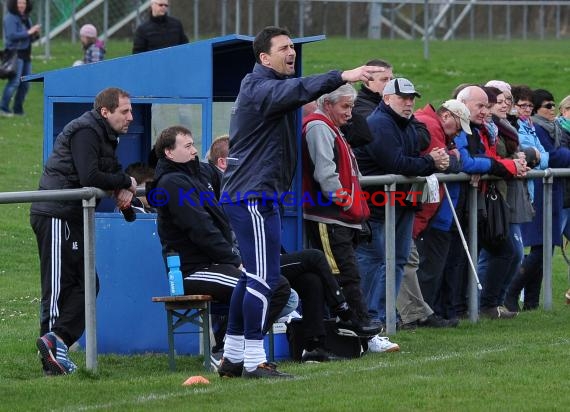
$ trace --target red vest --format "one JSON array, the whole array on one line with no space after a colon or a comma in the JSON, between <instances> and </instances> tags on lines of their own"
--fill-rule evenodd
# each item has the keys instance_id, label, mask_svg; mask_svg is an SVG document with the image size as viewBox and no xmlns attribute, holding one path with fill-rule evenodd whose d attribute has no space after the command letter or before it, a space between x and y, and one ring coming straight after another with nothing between
<instances>
[{"instance_id":1,"label":"red vest","mask_svg":"<svg viewBox=\"0 0 570 412\"><path fill-rule=\"evenodd\" d=\"M303 193L305 197L310 196L310 201L303 201L303 209L305 213L316 216L338 220L346 223L357 224L361 223L369 217L370 213L366 200L362 195L362 190L358 178L358 166L354 155L348 143L342 136L339 130L328 117L317 113L313 113L303 118ZM316 120L323 121L335 134L335 161L342 189L347 194L339 195L340 199L333 201L328 193L322 195L320 184L313 179L315 166L310 157L306 140L306 128L308 123Z\"/></svg>"}]
</instances>

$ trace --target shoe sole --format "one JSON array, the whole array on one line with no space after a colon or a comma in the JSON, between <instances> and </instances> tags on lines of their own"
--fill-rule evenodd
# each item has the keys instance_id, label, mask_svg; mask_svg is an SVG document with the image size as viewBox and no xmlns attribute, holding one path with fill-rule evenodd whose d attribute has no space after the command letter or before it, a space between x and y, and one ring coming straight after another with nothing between
<instances>
[{"instance_id":1,"label":"shoe sole","mask_svg":"<svg viewBox=\"0 0 570 412\"><path fill-rule=\"evenodd\" d=\"M44 364L47 368L52 374L59 375L65 375L67 374L65 370L59 363L55 358L48 344L44 340L42 336L36 340L36 345L44 362Z\"/></svg>"},{"instance_id":2,"label":"shoe sole","mask_svg":"<svg viewBox=\"0 0 570 412\"><path fill-rule=\"evenodd\" d=\"M385 350L376 352L369 349L369 352L374 353L391 353L398 352L400 351L400 347L393 347L395 348L390 348Z\"/></svg>"},{"instance_id":3,"label":"shoe sole","mask_svg":"<svg viewBox=\"0 0 570 412\"><path fill-rule=\"evenodd\" d=\"M336 328L335 332L336 332L337 335L342 336L348 337L363 338L372 337L378 334L379 332L368 334L358 334L352 330L348 329L340 328Z\"/></svg>"}]
</instances>

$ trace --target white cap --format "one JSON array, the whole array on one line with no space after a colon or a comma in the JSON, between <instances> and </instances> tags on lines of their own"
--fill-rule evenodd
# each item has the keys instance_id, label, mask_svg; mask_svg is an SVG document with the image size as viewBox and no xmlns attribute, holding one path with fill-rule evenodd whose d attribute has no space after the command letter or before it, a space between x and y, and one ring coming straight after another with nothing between
<instances>
[{"instance_id":1,"label":"white cap","mask_svg":"<svg viewBox=\"0 0 570 412\"><path fill-rule=\"evenodd\" d=\"M463 130L468 134L472 134L470 126L470 112L466 105L460 101L455 99L451 99L444 102L442 106L460 119L460 123Z\"/></svg>"},{"instance_id":2,"label":"white cap","mask_svg":"<svg viewBox=\"0 0 570 412\"><path fill-rule=\"evenodd\" d=\"M389 81L386 85L383 91L383 95L391 95L395 94L400 96L413 95L417 97L421 97L421 95L415 90L414 86L408 79L402 78L397 78Z\"/></svg>"}]
</instances>

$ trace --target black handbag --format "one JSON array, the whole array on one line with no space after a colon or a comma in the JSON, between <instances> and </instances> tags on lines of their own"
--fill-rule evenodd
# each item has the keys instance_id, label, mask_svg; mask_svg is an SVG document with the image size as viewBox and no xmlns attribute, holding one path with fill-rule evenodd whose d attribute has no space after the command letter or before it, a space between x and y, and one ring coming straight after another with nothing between
<instances>
[{"instance_id":1,"label":"black handbag","mask_svg":"<svg viewBox=\"0 0 570 412\"><path fill-rule=\"evenodd\" d=\"M479 217L479 240L484 247L492 249L498 247L509 238L510 211L508 205L494 183L490 182L484 197L484 207Z\"/></svg>"},{"instance_id":2,"label":"black handbag","mask_svg":"<svg viewBox=\"0 0 570 412\"><path fill-rule=\"evenodd\" d=\"M1 51L0 74L0 79L9 79L13 78L16 74L17 70L17 64L18 54L16 50L9 50L7 49L2 52Z\"/></svg>"}]
</instances>

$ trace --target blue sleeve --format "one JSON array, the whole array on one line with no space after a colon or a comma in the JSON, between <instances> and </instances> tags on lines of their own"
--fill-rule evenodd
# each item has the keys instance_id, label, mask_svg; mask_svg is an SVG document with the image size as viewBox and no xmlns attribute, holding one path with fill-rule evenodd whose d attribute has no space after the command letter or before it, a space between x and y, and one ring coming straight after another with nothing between
<instances>
[{"instance_id":1,"label":"blue sleeve","mask_svg":"<svg viewBox=\"0 0 570 412\"><path fill-rule=\"evenodd\" d=\"M535 125L535 129L539 140L549 156L548 167L557 168L565 168L570 166L570 150L565 147L555 147L554 143L551 137L547 131L543 128L541 126Z\"/></svg>"},{"instance_id":2,"label":"blue sleeve","mask_svg":"<svg viewBox=\"0 0 570 412\"><path fill-rule=\"evenodd\" d=\"M371 134L374 137L372 142L364 147L368 153L382 168L390 173L400 174L408 176L428 176L436 171L435 165L431 156L415 156L409 154L414 150L404 150L410 148L413 143L417 148L417 137L414 131L412 136L401 130L388 118L384 116L379 116L377 111L367 118ZM413 131L412 126L409 126L406 130ZM410 138L410 142L405 140Z\"/></svg>"},{"instance_id":3,"label":"blue sleeve","mask_svg":"<svg viewBox=\"0 0 570 412\"><path fill-rule=\"evenodd\" d=\"M492 164L491 159L485 156L479 157L473 156L468 149L468 142L466 133L462 131L454 140L456 147L459 151L462 165L461 171L470 174L483 174L488 172L491 168Z\"/></svg>"},{"instance_id":4,"label":"blue sleeve","mask_svg":"<svg viewBox=\"0 0 570 412\"><path fill-rule=\"evenodd\" d=\"M523 122L519 120L518 122L519 128L518 127L519 144L521 148L525 148L532 147L536 148L540 154L540 164L534 168L543 170L547 168L549 164L549 158L550 156L548 152L543 146L540 139L537 137L536 129Z\"/></svg>"},{"instance_id":5,"label":"blue sleeve","mask_svg":"<svg viewBox=\"0 0 570 412\"><path fill-rule=\"evenodd\" d=\"M13 15L7 12L7 16L4 20L4 30L6 41L12 43L17 42L20 40L27 40L29 37L27 30L23 24L19 21L19 17Z\"/></svg>"},{"instance_id":6,"label":"blue sleeve","mask_svg":"<svg viewBox=\"0 0 570 412\"><path fill-rule=\"evenodd\" d=\"M259 109L264 113L264 117L280 116L285 112L297 109L305 104L314 100L323 94L333 91L345 83L342 79L340 71L330 71L328 73L299 78L279 79L267 79L260 82L252 82L249 92L251 95L251 102L260 101L261 105Z\"/></svg>"}]
</instances>

